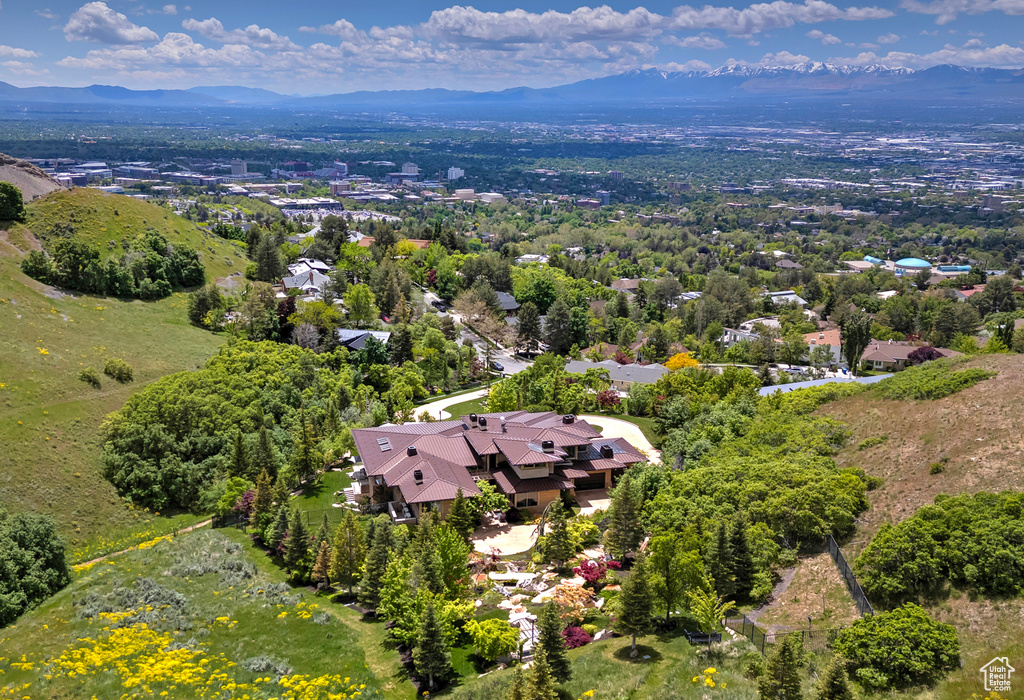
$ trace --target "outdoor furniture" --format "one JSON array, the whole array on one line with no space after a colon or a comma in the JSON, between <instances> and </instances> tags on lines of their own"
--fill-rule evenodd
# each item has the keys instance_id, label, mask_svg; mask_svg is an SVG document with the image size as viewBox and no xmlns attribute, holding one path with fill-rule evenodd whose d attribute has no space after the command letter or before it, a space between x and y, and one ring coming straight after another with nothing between
<instances>
[{"instance_id":1,"label":"outdoor furniture","mask_svg":"<svg viewBox=\"0 0 1024 700\"><path fill-rule=\"evenodd\" d=\"M708 633L697 631L683 630L687 640L690 645L712 645L710 644L721 642L722 638L721 633L717 632Z\"/></svg>"}]
</instances>

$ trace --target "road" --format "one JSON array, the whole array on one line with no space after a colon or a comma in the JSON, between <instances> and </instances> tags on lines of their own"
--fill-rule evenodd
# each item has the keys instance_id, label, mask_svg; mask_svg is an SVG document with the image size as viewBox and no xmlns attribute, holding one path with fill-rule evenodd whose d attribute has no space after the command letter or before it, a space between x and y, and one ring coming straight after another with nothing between
<instances>
[{"instance_id":1,"label":"road","mask_svg":"<svg viewBox=\"0 0 1024 700\"><path fill-rule=\"evenodd\" d=\"M437 415L438 418L443 420L453 417L445 409L453 405L473 400L482 398L487 395L489 389L485 388L475 391L441 398L435 401L420 405L416 410L417 415L422 411L428 411L432 416Z\"/></svg>"}]
</instances>

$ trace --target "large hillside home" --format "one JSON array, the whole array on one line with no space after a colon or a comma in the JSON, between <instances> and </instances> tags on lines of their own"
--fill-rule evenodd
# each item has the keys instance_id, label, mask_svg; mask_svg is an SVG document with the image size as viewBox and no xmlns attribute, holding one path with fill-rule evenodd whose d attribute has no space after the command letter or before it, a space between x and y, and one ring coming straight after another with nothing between
<instances>
[{"instance_id":1,"label":"large hillside home","mask_svg":"<svg viewBox=\"0 0 1024 700\"><path fill-rule=\"evenodd\" d=\"M369 496L375 509L388 512L396 523L416 522L424 507L432 507L445 517L459 487L467 497L479 494L478 481L490 481L509 498L510 506L540 510L567 492L608 488L625 469L648 458L623 438L604 438L588 423L569 414L514 412L464 416L457 420L382 426L351 431L362 466L355 474L360 493Z\"/></svg>"}]
</instances>

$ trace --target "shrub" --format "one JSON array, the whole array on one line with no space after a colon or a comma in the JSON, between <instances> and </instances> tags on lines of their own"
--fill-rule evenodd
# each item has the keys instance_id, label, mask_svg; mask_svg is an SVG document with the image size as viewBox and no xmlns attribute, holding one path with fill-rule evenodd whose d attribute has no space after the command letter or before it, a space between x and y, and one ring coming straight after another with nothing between
<instances>
[{"instance_id":1,"label":"shrub","mask_svg":"<svg viewBox=\"0 0 1024 700\"><path fill-rule=\"evenodd\" d=\"M564 628L561 633L565 640L565 645L567 649L572 649L580 647L593 641L591 635L586 632L584 628L576 626L572 626Z\"/></svg>"},{"instance_id":2,"label":"shrub","mask_svg":"<svg viewBox=\"0 0 1024 700\"><path fill-rule=\"evenodd\" d=\"M133 382L133 370L132 366L122 359L111 358L106 361L104 368L104 373L117 381L121 383Z\"/></svg>"},{"instance_id":3,"label":"shrub","mask_svg":"<svg viewBox=\"0 0 1024 700\"><path fill-rule=\"evenodd\" d=\"M581 626L584 632L593 637L598 631L597 625L588 623Z\"/></svg>"},{"instance_id":4,"label":"shrub","mask_svg":"<svg viewBox=\"0 0 1024 700\"><path fill-rule=\"evenodd\" d=\"M934 400L956 393L994 376L995 372L977 368L953 371L954 361L943 360L913 367L881 381L876 385L884 398L894 400Z\"/></svg>"},{"instance_id":5,"label":"shrub","mask_svg":"<svg viewBox=\"0 0 1024 700\"><path fill-rule=\"evenodd\" d=\"M953 626L933 620L919 605L909 603L892 611L862 618L840 633L834 644L835 651L850 661L854 678L869 690L880 691L907 688L920 685L931 685L959 666L960 646Z\"/></svg>"},{"instance_id":6,"label":"shrub","mask_svg":"<svg viewBox=\"0 0 1024 700\"><path fill-rule=\"evenodd\" d=\"M908 354L908 360L914 365L919 365L929 361L941 359L945 356L942 353L933 347L929 346L925 346L917 349Z\"/></svg>"},{"instance_id":7,"label":"shrub","mask_svg":"<svg viewBox=\"0 0 1024 700\"><path fill-rule=\"evenodd\" d=\"M15 620L22 612L32 608L68 584L70 577L64 554L64 542L57 531L55 522L48 516L24 512L9 517L0 504L0 573L0 627L4 627Z\"/></svg>"},{"instance_id":8,"label":"shrub","mask_svg":"<svg viewBox=\"0 0 1024 700\"><path fill-rule=\"evenodd\" d=\"M929 469L929 473L933 475L939 474L943 472L945 465L941 462L935 462L930 465Z\"/></svg>"},{"instance_id":9,"label":"shrub","mask_svg":"<svg viewBox=\"0 0 1024 700\"><path fill-rule=\"evenodd\" d=\"M859 443L857 447L858 451L862 451L878 445L882 444L888 440L888 435L883 435L881 436L875 436L867 438Z\"/></svg>"},{"instance_id":10,"label":"shrub","mask_svg":"<svg viewBox=\"0 0 1024 700\"><path fill-rule=\"evenodd\" d=\"M94 367L86 367L79 372L78 379L92 386L97 389L101 389L101 381L100 374Z\"/></svg>"}]
</instances>

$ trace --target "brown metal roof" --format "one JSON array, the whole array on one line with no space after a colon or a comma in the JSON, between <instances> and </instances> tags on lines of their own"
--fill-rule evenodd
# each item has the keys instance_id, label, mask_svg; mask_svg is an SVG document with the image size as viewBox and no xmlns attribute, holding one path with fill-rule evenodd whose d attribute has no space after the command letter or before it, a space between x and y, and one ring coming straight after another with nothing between
<instances>
[{"instance_id":1,"label":"brown metal roof","mask_svg":"<svg viewBox=\"0 0 1024 700\"><path fill-rule=\"evenodd\" d=\"M494 439L494 442L511 464L517 466L531 464L556 463L563 461L567 456L566 452L557 448L551 453L545 453L539 442L536 443L518 439Z\"/></svg>"},{"instance_id":2,"label":"brown metal roof","mask_svg":"<svg viewBox=\"0 0 1024 700\"><path fill-rule=\"evenodd\" d=\"M503 493L508 494L563 490L574 488L572 482L566 478L557 474L545 477L529 479L522 479L510 468L504 468L495 471L492 475L499 488Z\"/></svg>"}]
</instances>

